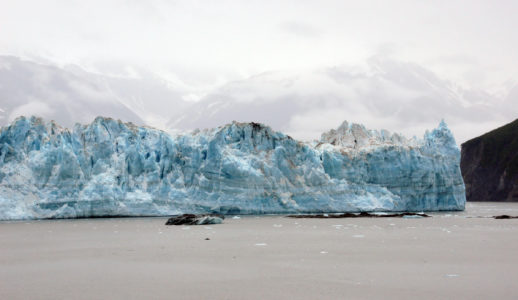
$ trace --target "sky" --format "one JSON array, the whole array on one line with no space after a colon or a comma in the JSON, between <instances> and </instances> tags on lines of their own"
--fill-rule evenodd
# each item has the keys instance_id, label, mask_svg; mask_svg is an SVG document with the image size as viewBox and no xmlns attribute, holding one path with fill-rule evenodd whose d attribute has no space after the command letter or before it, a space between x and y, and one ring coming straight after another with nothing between
<instances>
[{"instance_id":1,"label":"sky","mask_svg":"<svg viewBox=\"0 0 518 300\"><path fill-rule=\"evenodd\" d=\"M270 116L252 115L275 124L274 128L287 131L303 139L314 138L317 130L339 126L341 120L348 119L405 133L413 134L440 121L440 112L420 123L410 117L412 113L394 114L391 107L420 109L420 105L407 105L408 101L393 100L398 94L405 100L412 87L405 83L405 94L401 92L400 76L409 80L410 72L420 72L420 80L433 77L435 88L462 94L458 99L459 115L444 113L446 120L458 134L458 140L463 141L516 118L518 111L506 109L506 105L518 104L514 99L518 77L518 20L515 16L518 6L517 1L304 1L161 1L113 0L93 1L0 0L0 55L11 55L26 60L54 66L70 72L71 68L81 69L74 76L97 75L113 85L113 78L135 79L154 82L170 89L173 100L163 97L158 100L142 96L143 100L153 102L153 106L175 110L179 100L190 103L200 111L200 102L215 108L215 94L219 97L217 102L234 103L243 91L235 90L236 86L253 94L250 100L268 104L275 112L264 110ZM191 117L192 112L161 114L159 109L147 112L142 102L136 110L134 103L125 102L146 124L159 127L188 127L170 118ZM354 93L333 85L329 79L345 73L352 75L362 74L363 81L342 81L356 87ZM318 101L306 99L312 95L322 97L327 94L324 105L330 109L317 115L326 117L310 131L307 124L314 118L310 111L319 108ZM385 93L394 93L394 97L358 90L365 86L377 90L379 81L397 83L398 88L384 88ZM490 112L490 117L480 121L481 113L469 114L466 109L482 103ZM444 104L443 91L434 94L427 86L426 99L442 103L438 108L453 108ZM377 113L369 113L369 106L365 107L366 97L381 98L375 105ZM285 89L278 90L286 81L306 83L290 87L288 102ZM36 109L42 107L41 100L24 103ZM299 115L289 112L292 101L297 104ZM334 109L328 98L337 98L339 109ZM366 108L349 114L355 103ZM290 120L281 123L284 108ZM191 126L215 125L209 121ZM257 76L269 84L257 83ZM123 83L118 82L117 89L124 90ZM422 99L423 95L413 94L414 99ZM270 105L272 101L280 101L278 106ZM385 104L387 113L381 113ZM130 97L126 94L117 97Z\"/></svg>"}]
</instances>

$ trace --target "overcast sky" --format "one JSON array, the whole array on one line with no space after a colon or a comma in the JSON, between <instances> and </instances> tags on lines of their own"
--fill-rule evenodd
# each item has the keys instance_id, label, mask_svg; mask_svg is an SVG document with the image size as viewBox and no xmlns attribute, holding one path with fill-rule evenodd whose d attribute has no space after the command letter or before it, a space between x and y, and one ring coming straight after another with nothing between
<instances>
[{"instance_id":1,"label":"overcast sky","mask_svg":"<svg viewBox=\"0 0 518 300\"><path fill-rule=\"evenodd\" d=\"M367 72L373 71L368 59L379 57L420 66L445 81L466 90L487 93L486 103L503 101L518 81L518 34L517 1L414 1L264 1L145 1L129 0L125 1L21 0L0 0L0 54L16 56L35 61L44 61L61 66L76 65L88 71L104 75L137 78L152 74L182 95L182 100L199 101L232 82L240 81L270 71L310 72L327 68L355 66ZM467 128L478 121L465 116L454 121ZM508 115L487 125L501 124L514 118ZM261 94L261 89L254 88L254 93ZM464 141L470 133L463 133ZM344 114L343 119L352 118Z\"/></svg>"}]
</instances>

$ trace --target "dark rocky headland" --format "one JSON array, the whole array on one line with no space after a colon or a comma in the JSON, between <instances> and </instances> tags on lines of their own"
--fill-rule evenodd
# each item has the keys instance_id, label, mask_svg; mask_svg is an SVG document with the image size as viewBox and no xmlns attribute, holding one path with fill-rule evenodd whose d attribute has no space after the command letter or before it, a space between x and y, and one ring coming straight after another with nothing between
<instances>
[{"instance_id":1,"label":"dark rocky headland","mask_svg":"<svg viewBox=\"0 0 518 300\"><path fill-rule=\"evenodd\" d=\"M481 136L470 140L462 144L461 157L461 169L466 189L466 195L467 201L518 201L518 119L510 123L485 134Z\"/></svg>"}]
</instances>

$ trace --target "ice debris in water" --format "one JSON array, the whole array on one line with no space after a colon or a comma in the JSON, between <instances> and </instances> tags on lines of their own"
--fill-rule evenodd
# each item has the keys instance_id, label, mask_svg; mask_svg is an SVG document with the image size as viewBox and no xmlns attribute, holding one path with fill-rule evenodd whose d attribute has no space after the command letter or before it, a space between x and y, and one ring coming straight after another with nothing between
<instances>
[{"instance_id":1,"label":"ice debris in water","mask_svg":"<svg viewBox=\"0 0 518 300\"><path fill-rule=\"evenodd\" d=\"M198 225L217 224L221 224L225 216L219 215L202 215L188 214L184 214L179 216L174 216L168 219L165 225ZM210 228L209 226L204 228Z\"/></svg>"},{"instance_id":2,"label":"ice debris in water","mask_svg":"<svg viewBox=\"0 0 518 300\"><path fill-rule=\"evenodd\" d=\"M98 117L89 125L77 125L72 129L63 128L54 122L45 122L41 119L21 117L0 130L0 219L66 218L112 216L163 216L188 213L253 214L286 213L318 213L376 211L418 211L463 210L465 203L464 187L459 166L460 152L451 133L444 122L421 139L407 139L397 134L367 130L362 125L344 123L337 129L325 133L319 141L304 143L257 123L233 123L213 129L173 136L159 130L137 126L108 118Z\"/></svg>"}]
</instances>

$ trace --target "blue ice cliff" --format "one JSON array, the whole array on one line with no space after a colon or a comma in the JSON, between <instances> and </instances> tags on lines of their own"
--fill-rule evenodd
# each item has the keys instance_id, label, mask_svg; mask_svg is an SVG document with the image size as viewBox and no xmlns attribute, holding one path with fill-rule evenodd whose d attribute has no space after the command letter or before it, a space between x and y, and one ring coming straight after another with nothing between
<instances>
[{"instance_id":1,"label":"blue ice cliff","mask_svg":"<svg viewBox=\"0 0 518 300\"><path fill-rule=\"evenodd\" d=\"M459 167L460 152L451 133L444 122L420 139L408 140L401 136L383 131L371 131L360 125L344 123L337 129L324 133L319 142L303 143L263 125L254 123L234 123L214 129L173 136L159 130L99 117L89 125L77 125L70 130L34 117L21 117L0 130L0 219L69 218L103 216L161 216L182 213L213 212L231 214L250 214L316 212L407 211L464 210L465 190Z\"/></svg>"}]
</instances>

